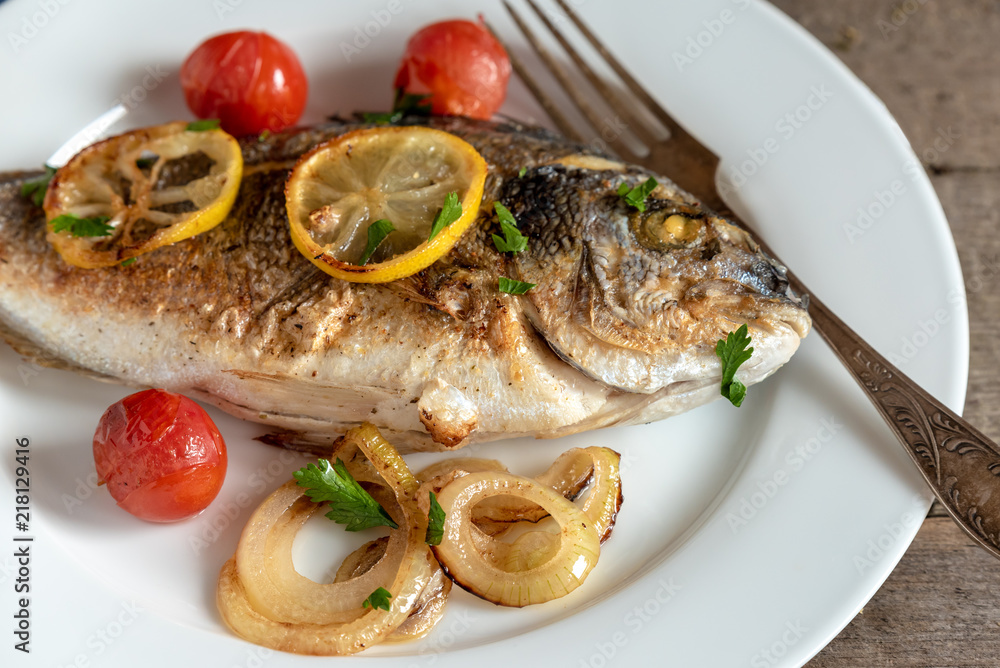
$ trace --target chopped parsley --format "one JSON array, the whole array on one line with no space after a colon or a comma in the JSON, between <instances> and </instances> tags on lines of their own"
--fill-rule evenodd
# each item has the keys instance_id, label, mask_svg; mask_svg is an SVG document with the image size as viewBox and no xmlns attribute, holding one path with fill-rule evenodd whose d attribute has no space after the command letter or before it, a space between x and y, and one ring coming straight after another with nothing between
<instances>
[{"instance_id":1,"label":"chopped parsley","mask_svg":"<svg viewBox=\"0 0 1000 668\"><path fill-rule=\"evenodd\" d=\"M135 263L137 259L136 257L132 257L125 260L120 263L120 266L124 267L129 266Z\"/></svg>"},{"instance_id":2,"label":"chopped parsley","mask_svg":"<svg viewBox=\"0 0 1000 668\"><path fill-rule=\"evenodd\" d=\"M362 603L363 608L371 607L373 609L381 609L387 611L391 610L389 601L392 597L391 593L383 587L379 587Z\"/></svg>"},{"instance_id":3,"label":"chopped parsley","mask_svg":"<svg viewBox=\"0 0 1000 668\"><path fill-rule=\"evenodd\" d=\"M457 192L450 192L445 198L443 206L434 219L429 236L430 241L445 228L449 226L461 217L462 213L462 208L459 202Z\"/></svg>"},{"instance_id":4,"label":"chopped parsley","mask_svg":"<svg viewBox=\"0 0 1000 668\"><path fill-rule=\"evenodd\" d=\"M428 116L432 113L430 103L425 102L431 95L404 93L402 88L398 87L391 112L376 113L366 112L362 114L363 120L368 123L374 123L380 125L396 123L404 117L408 115Z\"/></svg>"},{"instance_id":5,"label":"chopped parsley","mask_svg":"<svg viewBox=\"0 0 1000 668\"><path fill-rule=\"evenodd\" d=\"M499 279L499 290L502 292L514 295L524 294L538 284L524 282L501 276Z\"/></svg>"},{"instance_id":6,"label":"chopped parsley","mask_svg":"<svg viewBox=\"0 0 1000 668\"><path fill-rule=\"evenodd\" d=\"M362 266L366 265L371 256L377 248L388 235L396 229L390 220L384 219L378 219L369 226L367 232L367 242L358 264Z\"/></svg>"},{"instance_id":7,"label":"chopped parsley","mask_svg":"<svg viewBox=\"0 0 1000 668\"><path fill-rule=\"evenodd\" d=\"M744 362L750 359L754 349L749 346L751 340L748 334L747 325L743 324L734 332L730 332L725 340L720 339L716 345L716 354L722 362L722 371L721 394L728 399L735 406L739 407L745 397L747 387L734 377L737 370Z\"/></svg>"},{"instance_id":8,"label":"chopped parsley","mask_svg":"<svg viewBox=\"0 0 1000 668\"><path fill-rule=\"evenodd\" d=\"M435 493L430 491L430 504L428 516L428 525L425 538L425 542L429 545L435 546L440 544L443 538L445 517L445 512L438 502Z\"/></svg>"},{"instance_id":9,"label":"chopped parsley","mask_svg":"<svg viewBox=\"0 0 1000 668\"><path fill-rule=\"evenodd\" d=\"M100 216L88 218L81 218L73 214L63 214L50 221L53 232L59 233L67 230L74 237L97 237L110 236L114 228L107 222L111 219L107 216Z\"/></svg>"},{"instance_id":10,"label":"chopped parsley","mask_svg":"<svg viewBox=\"0 0 1000 668\"><path fill-rule=\"evenodd\" d=\"M342 460L338 458L334 464L325 459L319 459L317 464L311 464L293 473L298 485L306 489L306 494L313 502L329 502L331 510L325 516L340 524L344 524L347 531L357 531L378 526L388 526L395 529L399 526L378 503L357 482L347 470Z\"/></svg>"},{"instance_id":11,"label":"chopped parsley","mask_svg":"<svg viewBox=\"0 0 1000 668\"><path fill-rule=\"evenodd\" d=\"M522 178L526 175L527 167L521 167L518 173L518 178Z\"/></svg>"},{"instance_id":12,"label":"chopped parsley","mask_svg":"<svg viewBox=\"0 0 1000 668\"><path fill-rule=\"evenodd\" d=\"M212 130L220 128L220 119L205 119L203 120L193 121L188 124L185 129L188 131L198 132Z\"/></svg>"},{"instance_id":13,"label":"chopped parsley","mask_svg":"<svg viewBox=\"0 0 1000 668\"><path fill-rule=\"evenodd\" d=\"M37 206L42 206L47 189L49 183L57 170L46 164L44 166L45 174L30 180L24 182L21 187L20 194L24 197L28 198Z\"/></svg>"},{"instance_id":14,"label":"chopped parsley","mask_svg":"<svg viewBox=\"0 0 1000 668\"><path fill-rule=\"evenodd\" d=\"M265 142L271 135L271 130L265 129L258 135L257 142Z\"/></svg>"},{"instance_id":15,"label":"chopped parsley","mask_svg":"<svg viewBox=\"0 0 1000 668\"><path fill-rule=\"evenodd\" d=\"M626 203L637 209L641 212L645 212L646 208L645 200L658 184L655 178L650 177L647 181L631 189L626 183L622 183L619 187L618 194Z\"/></svg>"},{"instance_id":16,"label":"chopped parsley","mask_svg":"<svg viewBox=\"0 0 1000 668\"><path fill-rule=\"evenodd\" d=\"M497 214L504 237L494 234L492 236L495 246L499 252L504 253L505 252L518 253L526 249L527 245L527 238L521 233L517 227L516 221L511 213L504 205L499 202L494 202L494 208Z\"/></svg>"}]
</instances>

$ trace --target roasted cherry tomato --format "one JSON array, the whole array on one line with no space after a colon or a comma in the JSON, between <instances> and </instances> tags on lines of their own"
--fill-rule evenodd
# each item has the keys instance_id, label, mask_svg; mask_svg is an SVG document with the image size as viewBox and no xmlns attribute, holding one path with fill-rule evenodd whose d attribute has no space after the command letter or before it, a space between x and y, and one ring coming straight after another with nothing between
<instances>
[{"instance_id":1,"label":"roasted cherry tomato","mask_svg":"<svg viewBox=\"0 0 1000 668\"><path fill-rule=\"evenodd\" d=\"M152 389L130 395L109 407L100 420L93 439L93 451L98 476L121 507L141 519L157 522L170 522L189 518L203 511L216 496L222 486L227 466L227 455L223 438L207 413L195 402L184 396L158 389Z\"/></svg>"},{"instance_id":2,"label":"roasted cherry tomato","mask_svg":"<svg viewBox=\"0 0 1000 668\"><path fill-rule=\"evenodd\" d=\"M467 20L449 20L426 26L413 35L407 45L394 85L408 93L431 95L432 114L462 115L487 120L497 111L504 101L511 70L510 61L502 46L484 26Z\"/></svg>"},{"instance_id":3,"label":"roasted cherry tomato","mask_svg":"<svg viewBox=\"0 0 1000 668\"><path fill-rule=\"evenodd\" d=\"M278 131L294 124L300 117L306 102L308 87L306 76L296 55L288 46L264 32L240 31L217 35L200 44L187 58L181 68L180 79L189 108L200 118L219 118L224 130L235 135L258 134L265 130Z\"/></svg>"}]
</instances>

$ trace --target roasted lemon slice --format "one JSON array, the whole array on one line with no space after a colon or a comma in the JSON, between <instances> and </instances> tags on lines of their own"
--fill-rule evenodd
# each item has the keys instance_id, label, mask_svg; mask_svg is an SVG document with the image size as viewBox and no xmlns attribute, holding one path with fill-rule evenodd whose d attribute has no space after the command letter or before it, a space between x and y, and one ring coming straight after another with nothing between
<instances>
[{"instance_id":1,"label":"roasted lemon slice","mask_svg":"<svg viewBox=\"0 0 1000 668\"><path fill-rule=\"evenodd\" d=\"M286 182L286 203L292 239L299 251L325 272L337 278L355 282L379 283L395 280L421 271L448 252L477 216L488 165L471 145L450 133L423 127L381 127L353 131L320 145L302 157ZM373 251L374 229L388 230L387 220L393 229Z\"/></svg>"},{"instance_id":2,"label":"roasted lemon slice","mask_svg":"<svg viewBox=\"0 0 1000 668\"><path fill-rule=\"evenodd\" d=\"M220 223L227 215L235 200L242 174L242 157L239 145L233 137L219 129L189 130L187 122L174 122L121 134L87 147L56 172L49 186L43 205L49 225L47 239L67 262L80 267L91 268L114 265L161 247L201 233Z\"/></svg>"}]
</instances>

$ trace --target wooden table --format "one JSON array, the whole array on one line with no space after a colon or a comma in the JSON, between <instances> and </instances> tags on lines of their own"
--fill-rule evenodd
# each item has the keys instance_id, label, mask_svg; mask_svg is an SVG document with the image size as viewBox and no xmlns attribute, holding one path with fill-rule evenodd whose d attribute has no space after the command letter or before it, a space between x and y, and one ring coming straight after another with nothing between
<instances>
[{"instance_id":1,"label":"wooden table","mask_svg":"<svg viewBox=\"0 0 1000 668\"><path fill-rule=\"evenodd\" d=\"M925 165L951 224L966 281L971 329L971 370L964 416L993 439L1000 440L1000 0L771 0L827 45L887 104ZM842 633L806 665L810 668L850 668L952 666L1000 666L1000 562L976 547L936 503L905 556L873 599ZM960 137L944 152L933 150L936 136L949 128Z\"/></svg>"}]
</instances>

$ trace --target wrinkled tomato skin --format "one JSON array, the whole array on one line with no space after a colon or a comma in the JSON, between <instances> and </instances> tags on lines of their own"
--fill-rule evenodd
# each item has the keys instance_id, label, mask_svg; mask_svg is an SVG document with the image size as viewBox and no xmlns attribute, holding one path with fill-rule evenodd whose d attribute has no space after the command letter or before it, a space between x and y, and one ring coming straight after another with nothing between
<instances>
[{"instance_id":1,"label":"wrinkled tomato skin","mask_svg":"<svg viewBox=\"0 0 1000 668\"><path fill-rule=\"evenodd\" d=\"M302 114L308 94L308 83L303 69L296 55L286 44L263 32L239 31L214 36L201 44L188 56L181 68L180 80L188 106L198 118L219 118L223 129L236 136L258 134L266 130L277 132L295 124Z\"/></svg>"},{"instance_id":2,"label":"wrinkled tomato skin","mask_svg":"<svg viewBox=\"0 0 1000 668\"><path fill-rule=\"evenodd\" d=\"M224 481L227 465L227 455L224 440L208 414L195 402L181 395L158 389L152 389L133 394L110 406L100 420L93 439L93 453L98 476L121 507L137 517L151 522L174 522L192 517L203 511L217 495Z\"/></svg>"},{"instance_id":3,"label":"wrinkled tomato skin","mask_svg":"<svg viewBox=\"0 0 1000 668\"><path fill-rule=\"evenodd\" d=\"M485 120L491 118L504 102L511 71L509 58L501 45L484 26L467 20L449 20L426 26L413 35L408 43L395 79L395 88L416 94L429 94L433 114L460 115Z\"/></svg>"}]
</instances>

